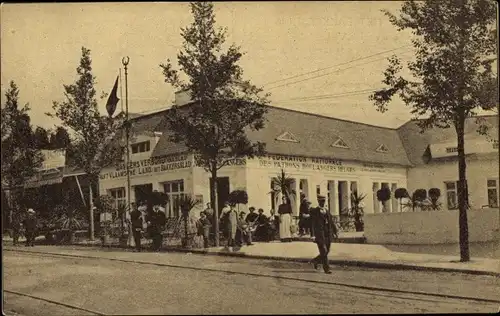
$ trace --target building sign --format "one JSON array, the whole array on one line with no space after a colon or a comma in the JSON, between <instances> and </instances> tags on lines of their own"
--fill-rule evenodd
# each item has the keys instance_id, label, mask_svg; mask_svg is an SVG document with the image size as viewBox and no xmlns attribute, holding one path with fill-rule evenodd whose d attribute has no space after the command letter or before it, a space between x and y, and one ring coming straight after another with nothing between
<instances>
[{"instance_id":1,"label":"building sign","mask_svg":"<svg viewBox=\"0 0 500 316\"><path fill-rule=\"evenodd\" d=\"M383 165L379 164L368 164L364 163L361 169L361 171L370 172L377 172L386 173L387 171L385 167Z\"/></svg>"},{"instance_id":2,"label":"building sign","mask_svg":"<svg viewBox=\"0 0 500 316\"><path fill-rule=\"evenodd\" d=\"M286 156L269 155L258 159L260 167L273 168L287 169L306 170L323 171L336 172L355 172L356 168L348 166L343 166L341 161L333 159L313 158Z\"/></svg>"},{"instance_id":3,"label":"building sign","mask_svg":"<svg viewBox=\"0 0 500 316\"><path fill-rule=\"evenodd\" d=\"M63 150L41 150L42 156L43 156L43 160L41 170L55 169L60 168L65 166L65 151Z\"/></svg>"},{"instance_id":4,"label":"building sign","mask_svg":"<svg viewBox=\"0 0 500 316\"><path fill-rule=\"evenodd\" d=\"M177 156L172 156L157 158L153 158L136 161L131 161L129 164L129 172L131 176L144 175L146 174L157 173L174 170L189 168L193 165L192 160L185 155L175 155ZM123 163L116 167L115 171L100 174L100 179L103 180L126 177L127 176L126 165Z\"/></svg>"}]
</instances>

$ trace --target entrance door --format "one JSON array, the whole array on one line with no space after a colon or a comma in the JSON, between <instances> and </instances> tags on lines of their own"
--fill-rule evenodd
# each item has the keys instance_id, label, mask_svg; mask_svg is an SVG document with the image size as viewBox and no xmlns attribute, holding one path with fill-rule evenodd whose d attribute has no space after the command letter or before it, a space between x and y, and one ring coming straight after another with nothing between
<instances>
[{"instance_id":1,"label":"entrance door","mask_svg":"<svg viewBox=\"0 0 500 316\"><path fill-rule=\"evenodd\" d=\"M136 203L138 203L142 201L147 200L153 191L152 184L146 184L142 185L138 185L134 186L135 198Z\"/></svg>"},{"instance_id":2,"label":"entrance door","mask_svg":"<svg viewBox=\"0 0 500 316\"><path fill-rule=\"evenodd\" d=\"M217 198L219 214L222 209L224 204L228 199L230 191L229 181L229 177L221 177L217 178L217 192L218 198ZM213 187L213 180L211 177L210 182L210 192L212 191Z\"/></svg>"}]
</instances>

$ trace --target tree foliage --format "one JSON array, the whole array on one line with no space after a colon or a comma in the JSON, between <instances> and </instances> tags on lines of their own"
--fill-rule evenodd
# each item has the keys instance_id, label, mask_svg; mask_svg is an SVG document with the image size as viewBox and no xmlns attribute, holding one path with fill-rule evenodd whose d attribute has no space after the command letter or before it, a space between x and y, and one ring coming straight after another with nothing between
<instances>
[{"instance_id":1,"label":"tree foliage","mask_svg":"<svg viewBox=\"0 0 500 316\"><path fill-rule=\"evenodd\" d=\"M226 30L215 26L214 5L209 2L192 2L190 6L194 21L187 27L181 29L181 35L184 41L182 50L177 56L179 67L188 80L182 80L181 75L167 58L167 63L160 65L167 83L177 89L190 93L192 102L187 106L174 105L165 117L172 132L170 139L177 143L183 143L195 156L196 164L211 173L212 179L217 180L217 171L237 158L252 157L263 154L265 145L260 142L251 142L245 133L250 130L258 130L264 127L264 116L266 112L267 95L262 95L262 89L255 86L249 81L243 79L243 70L238 64L243 54L236 45L225 46ZM218 211L217 198L217 181L214 182L211 192L211 201L217 216ZM218 243L218 221L215 225L216 237L216 246Z\"/></svg>"},{"instance_id":2,"label":"tree foliage","mask_svg":"<svg viewBox=\"0 0 500 316\"><path fill-rule=\"evenodd\" d=\"M95 182L98 175L103 168L115 163L123 158L123 149L113 141L123 124L123 115L112 118L102 116L99 112L94 85L96 81L92 73L92 62L89 48L82 47L80 63L77 69L78 77L74 84L64 85L65 96L66 100L62 102L53 102L54 114L47 113L47 115L58 117L62 122L63 126L72 131L73 138L71 142L72 162L75 166L83 169ZM56 131L54 143L61 145L68 142L68 136L60 127Z\"/></svg>"},{"instance_id":3,"label":"tree foliage","mask_svg":"<svg viewBox=\"0 0 500 316\"><path fill-rule=\"evenodd\" d=\"M22 107L19 104L19 90L14 81L10 81L10 86L5 95L6 99L5 105L1 110L1 131L2 135L1 146L1 154L2 182L6 184L11 189L24 183L25 180L35 175L37 171L41 166L44 158L35 145L35 137L30 122L30 118L28 112L30 109L28 103Z\"/></svg>"},{"instance_id":4,"label":"tree foliage","mask_svg":"<svg viewBox=\"0 0 500 316\"><path fill-rule=\"evenodd\" d=\"M38 126L35 130L34 135L34 139L36 148L41 149L49 149L50 145L50 132L45 129L45 128Z\"/></svg>"},{"instance_id":5,"label":"tree foliage","mask_svg":"<svg viewBox=\"0 0 500 316\"><path fill-rule=\"evenodd\" d=\"M183 49L178 55L178 62L182 71L189 78L189 82L184 82L169 60L161 66L166 82L178 89L188 91L194 103L187 108L174 105L167 115L167 119L173 131L172 140L176 142L183 142L190 149L197 154L197 164L203 167L208 171L221 168L235 158L252 156L263 152L264 144L259 142L251 143L244 132L248 129L257 130L264 126L264 115L266 111L264 104L269 103L265 96L261 97L262 90L253 85L248 81L242 79L243 69L237 64L243 55L239 47L232 45L224 52L224 47L226 35L226 30L215 26L215 16L213 10L213 4L208 2L193 2L190 7L195 21L189 26L181 30L181 35L184 40Z\"/></svg>"},{"instance_id":6,"label":"tree foliage","mask_svg":"<svg viewBox=\"0 0 500 316\"><path fill-rule=\"evenodd\" d=\"M497 106L498 98L497 75L493 70L493 62L497 59L496 6L491 0L462 0L448 1L405 1L398 16L385 11L391 23L401 30L410 29L414 35L412 41L416 56L415 61L408 62L407 66L413 78L405 78L400 73L403 67L396 55L389 59L389 65L385 72L383 81L388 87L375 92L370 98L380 112L386 112L388 104L394 96L398 96L410 108L413 115L422 119L416 122L423 130L434 127L443 128L454 127L457 135L459 181L458 189L461 261L469 261L467 214L466 165L464 149L464 139L465 119L476 115L479 109L489 110ZM477 119L480 126L479 133L487 133L487 127L482 123L484 120Z\"/></svg>"}]
</instances>

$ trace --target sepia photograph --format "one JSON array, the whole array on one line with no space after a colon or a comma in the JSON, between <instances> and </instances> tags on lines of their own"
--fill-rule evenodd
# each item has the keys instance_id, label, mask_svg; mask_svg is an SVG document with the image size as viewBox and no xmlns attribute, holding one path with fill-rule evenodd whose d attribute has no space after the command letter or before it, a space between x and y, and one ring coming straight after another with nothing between
<instances>
[{"instance_id":1,"label":"sepia photograph","mask_svg":"<svg viewBox=\"0 0 500 316\"><path fill-rule=\"evenodd\" d=\"M7 316L104 315L420 314L451 313L500 313L500 187L498 47L498 3L492 0L366 1L211 1L2 3L0 7L2 284L2 312Z\"/></svg>"}]
</instances>

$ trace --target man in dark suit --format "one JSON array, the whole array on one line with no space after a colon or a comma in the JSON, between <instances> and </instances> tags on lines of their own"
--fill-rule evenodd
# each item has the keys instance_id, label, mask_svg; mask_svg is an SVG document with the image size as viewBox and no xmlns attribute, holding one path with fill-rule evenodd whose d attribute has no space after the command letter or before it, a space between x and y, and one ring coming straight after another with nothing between
<instances>
[{"instance_id":1,"label":"man in dark suit","mask_svg":"<svg viewBox=\"0 0 500 316\"><path fill-rule=\"evenodd\" d=\"M152 229L151 231L153 242L153 251L160 251L163 241L163 232L165 228L166 220L166 215L160 209L159 205L155 205L153 208L153 212L151 218L151 225Z\"/></svg>"},{"instance_id":2,"label":"man in dark suit","mask_svg":"<svg viewBox=\"0 0 500 316\"><path fill-rule=\"evenodd\" d=\"M132 231L136 247L136 251L140 252L141 250L141 243L143 224L142 213L134 206L133 205L133 209L130 214L130 218L132 229Z\"/></svg>"},{"instance_id":3,"label":"man in dark suit","mask_svg":"<svg viewBox=\"0 0 500 316\"><path fill-rule=\"evenodd\" d=\"M30 208L27 213L27 217L24 219L23 224L25 231L26 242L25 246L27 247L31 246L32 247L34 246L34 242L36 235L37 225L37 221L34 210Z\"/></svg>"},{"instance_id":4,"label":"man in dark suit","mask_svg":"<svg viewBox=\"0 0 500 316\"><path fill-rule=\"evenodd\" d=\"M318 202L319 206L311 210L311 218L315 241L319 250L319 255L312 260L315 269L318 269L319 263L322 263L325 274L332 274L329 267L328 256L333 237L336 233L334 223L332 216L325 206L326 197L318 194Z\"/></svg>"}]
</instances>

